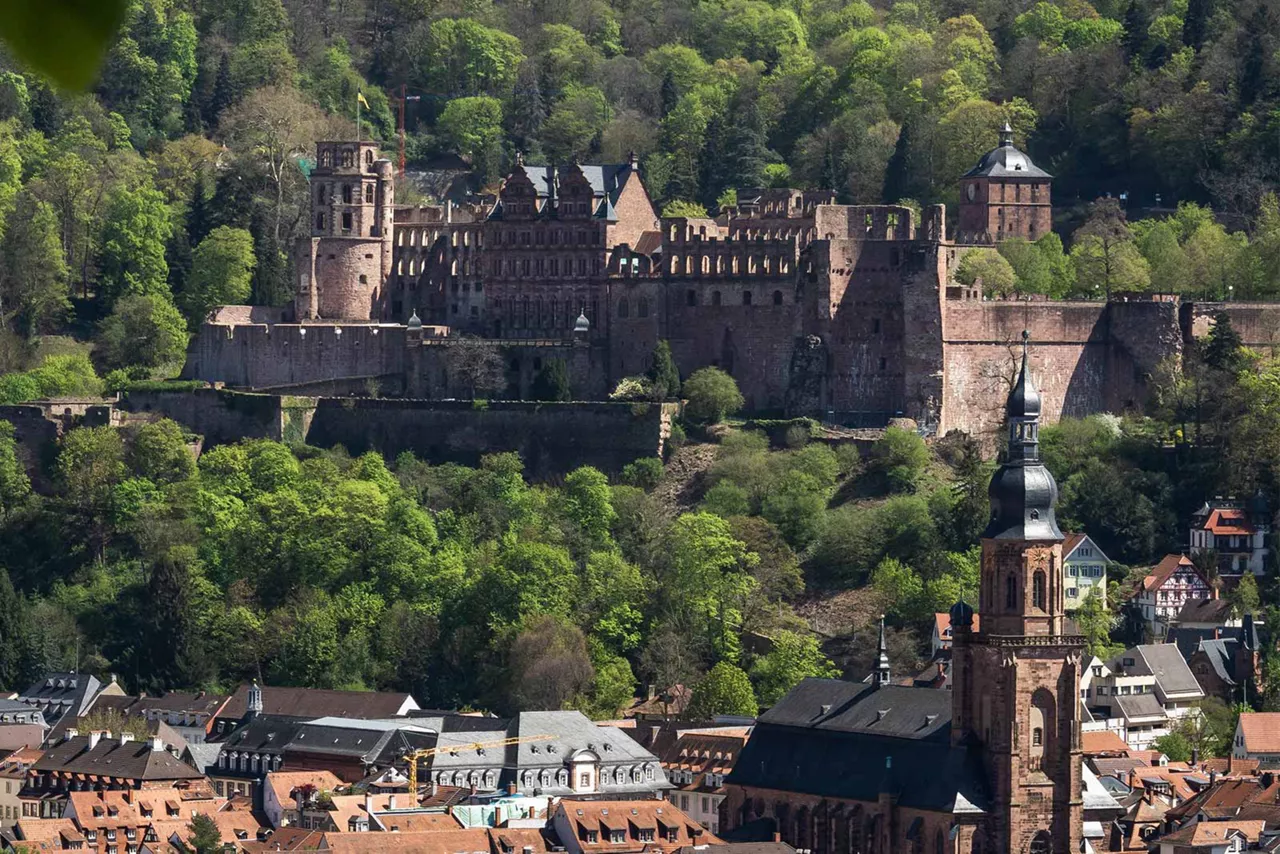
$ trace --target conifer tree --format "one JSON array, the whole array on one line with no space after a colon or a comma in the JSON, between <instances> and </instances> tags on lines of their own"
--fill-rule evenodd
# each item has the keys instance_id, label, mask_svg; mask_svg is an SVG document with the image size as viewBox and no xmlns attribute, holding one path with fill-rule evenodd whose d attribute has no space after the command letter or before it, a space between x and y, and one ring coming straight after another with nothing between
<instances>
[{"instance_id":1,"label":"conifer tree","mask_svg":"<svg viewBox=\"0 0 1280 854\"><path fill-rule=\"evenodd\" d=\"M661 340L655 345L651 359L651 365L647 375L652 382L655 395L667 400L677 399L680 395L681 385L679 372L674 362L669 344L666 340Z\"/></svg>"},{"instance_id":2,"label":"conifer tree","mask_svg":"<svg viewBox=\"0 0 1280 854\"><path fill-rule=\"evenodd\" d=\"M735 120L729 127L725 147L725 161L729 180L721 190L731 187L762 187L765 183L764 172L768 157L764 122L755 103L750 101L737 114Z\"/></svg>"}]
</instances>

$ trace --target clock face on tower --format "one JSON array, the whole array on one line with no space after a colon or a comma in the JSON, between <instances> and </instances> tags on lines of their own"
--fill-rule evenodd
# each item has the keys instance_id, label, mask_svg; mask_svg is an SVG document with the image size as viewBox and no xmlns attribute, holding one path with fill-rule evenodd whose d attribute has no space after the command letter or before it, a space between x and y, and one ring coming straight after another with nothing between
<instances>
[{"instance_id":1,"label":"clock face on tower","mask_svg":"<svg viewBox=\"0 0 1280 854\"><path fill-rule=\"evenodd\" d=\"M967 197L969 201L973 201L975 199L976 191L976 183L971 183L967 185L966 190Z\"/></svg>"}]
</instances>

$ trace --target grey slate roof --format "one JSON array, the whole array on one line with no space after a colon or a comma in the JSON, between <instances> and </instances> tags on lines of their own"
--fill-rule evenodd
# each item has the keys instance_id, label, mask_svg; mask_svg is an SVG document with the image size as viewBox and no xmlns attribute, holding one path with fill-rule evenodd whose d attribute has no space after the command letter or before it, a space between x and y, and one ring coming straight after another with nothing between
<instances>
[{"instance_id":1,"label":"grey slate roof","mask_svg":"<svg viewBox=\"0 0 1280 854\"><path fill-rule=\"evenodd\" d=\"M1162 705L1154 694L1140 694L1136 695L1126 695L1113 698L1123 717L1130 721L1149 718L1166 718L1167 716Z\"/></svg>"},{"instance_id":2,"label":"grey slate roof","mask_svg":"<svg viewBox=\"0 0 1280 854\"><path fill-rule=\"evenodd\" d=\"M629 164L582 165L578 167L591 185L594 196L598 199L605 197L615 203L623 183L631 170ZM559 167L548 165L539 166L527 164L521 164L514 167L513 172L522 170L534 185L539 198L545 198L552 194L551 190L556 189L555 195L559 196L557 184Z\"/></svg>"},{"instance_id":3,"label":"grey slate roof","mask_svg":"<svg viewBox=\"0 0 1280 854\"><path fill-rule=\"evenodd\" d=\"M1168 631L1167 642L1175 644L1187 662L1197 650L1202 641L1215 640L1215 631L1219 639L1228 640L1238 643L1249 636L1253 650L1262 649L1261 643L1256 624L1251 621L1243 627L1221 627L1216 629L1192 628L1173 626Z\"/></svg>"},{"instance_id":4,"label":"grey slate roof","mask_svg":"<svg viewBox=\"0 0 1280 854\"><path fill-rule=\"evenodd\" d=\"M52 726L65 714L70 714L73 719L83 715L104 687L100 680L89 674L61 672L52 672L47 674L19 694L19 700L42 711L47 722Z\"/></svg>"},{"instance_id":5,"label":"grey slate roof","mask_svg":"<svg viewBox=\"0 0 1280 854\"><path fill-rule=\"evenodd\" d=\"M1136 649L1138 653L1145 661L1150 671L1156 678L1158 685L1166 695L1193 693L1199 694L1203 692L1175 643L1139 645Z\"/></svg>"},{"instance_id":6,"label":"grey slate roof","mask_svg":"<svg viewBox=\"0 0 1280 854\"><path fill-rule=\"evenodd\" d=\"M977 177L1008 178L1030 178L1051 179L1051 175L1034 164L1028 155L1009 143L995 148L984 154L977 164L962 177L968 178Z\"/></svg>"},{"instance_id":7,"label":"grey slate roof","mask_svg":"<svg viewBox=\"0 0 1280 854\"><path fill-rule=\"evenodd\" d=\"M436 733L416 724L410 724L406 721L359 721L331 717L301 723L284 749L286 753L305 753L349 756L368 763L378 762L384 764L394 762L412 750L436 746Z\"/></svg>"},{"instance_id":8,"label":"grey slate roof","mask_svg":"<svg viewBox=\"0 0 1280 854\"><path fill-rule=\"evenodd\" d=\"M32 767L41 772L58 771L102 775L134 780L151 781L181 780L203 778L203 773L164 750L153 750L150 741L130 741L122 744L119 738L101 737L96 745L90 747L90 736L79 736L59 742L48 748Z\"/></svg>"},{"instance_id":9,"label":"grey slate roof","mask_svg":"<svg viewBox=\"0 0 1280 854\"><path fill-rule=\"evenodd\" d=\"M845 798L874 801L885 788L896 793L902 806L931 810L984 809L989 802L979 748L950 745L951 693L941 690L900 686L883 686L815 678L805 679L761 717L728 778L727 783Z\"/></svg>"}]
</instances>

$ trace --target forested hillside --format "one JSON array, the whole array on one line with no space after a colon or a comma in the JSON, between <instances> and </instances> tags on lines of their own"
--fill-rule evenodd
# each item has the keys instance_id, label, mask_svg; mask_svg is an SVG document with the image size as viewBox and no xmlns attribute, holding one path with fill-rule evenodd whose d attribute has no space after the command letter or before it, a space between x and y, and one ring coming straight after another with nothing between
<instances>
[{"instance_id":1,"label":"forested hillside","mask_svg":"<svg viewBox=\"0 0 1280 854\"><path fill-rule=\"evenodd\" d=\"M1129 229L1120 206L1096 212L1089 238L1068 263L1053 237L1035 253L1007 246L1008 269L965 271L995 291L1039 291L1080 298L1151 287L1214 296L1273 296L1280 266L1280 211L1265 193L1280 164L1280 11L1264 0L997 2L903 2L870 6L865 0L550 0L534 3L440 0L129 0L126 18L89 93L63 94L10 58L0 63L0 372L36 367L45 356L80 352L54 333L96 342L95 369L164 375L177 369L186 333L210 305L227 302L281 303L292 292L288 249L305 224L305 167L315 138L353 135L359 93L364 129L395 155L397 98L404 91L409 168L423 168L460 155L475 168L477 187L492 187L519 150L530 160L621 160L634 150L658 203L715 207L735 187L767 184L835 188L843 202L955 202L956 180L995 139L997 123L1007 119L1037 162L1052 172L1068 250L1072 249L1073 205L1110 193L1130 210L1193 201L1229 215L1226 230L1197 207ZM53 366L63 386L76 387L87 365L69 357Z\"/></svg>"}]
</instances>

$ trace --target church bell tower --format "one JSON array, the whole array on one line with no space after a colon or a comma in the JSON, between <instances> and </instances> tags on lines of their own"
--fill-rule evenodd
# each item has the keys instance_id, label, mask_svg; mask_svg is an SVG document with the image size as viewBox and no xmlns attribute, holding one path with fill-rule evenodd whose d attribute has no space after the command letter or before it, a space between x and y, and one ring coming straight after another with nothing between
<instances>
[{"instance_id":1,"label":"church bell tower","mask_svg":"<svg viewBox=\"0 0 1280 854\"><path fill-rule=\"evenodd\" d=\"M1007 402L1008 454L989 485L991 516L981 540L980 631L973 631L973 608L961 602L950 612L953 632L953 739L957 744L980 744L989 787L990 807L974 837L973 854L1074 854L1080 850L1082 835L1082 800L1079 689L1084 640L1065 615L1061 533L1055 518L1056 482L1039 457L1038 436L1041 399L1031 376L1027 335L1024 331L1021 369Z\"/></svg>"}]
</instances>

